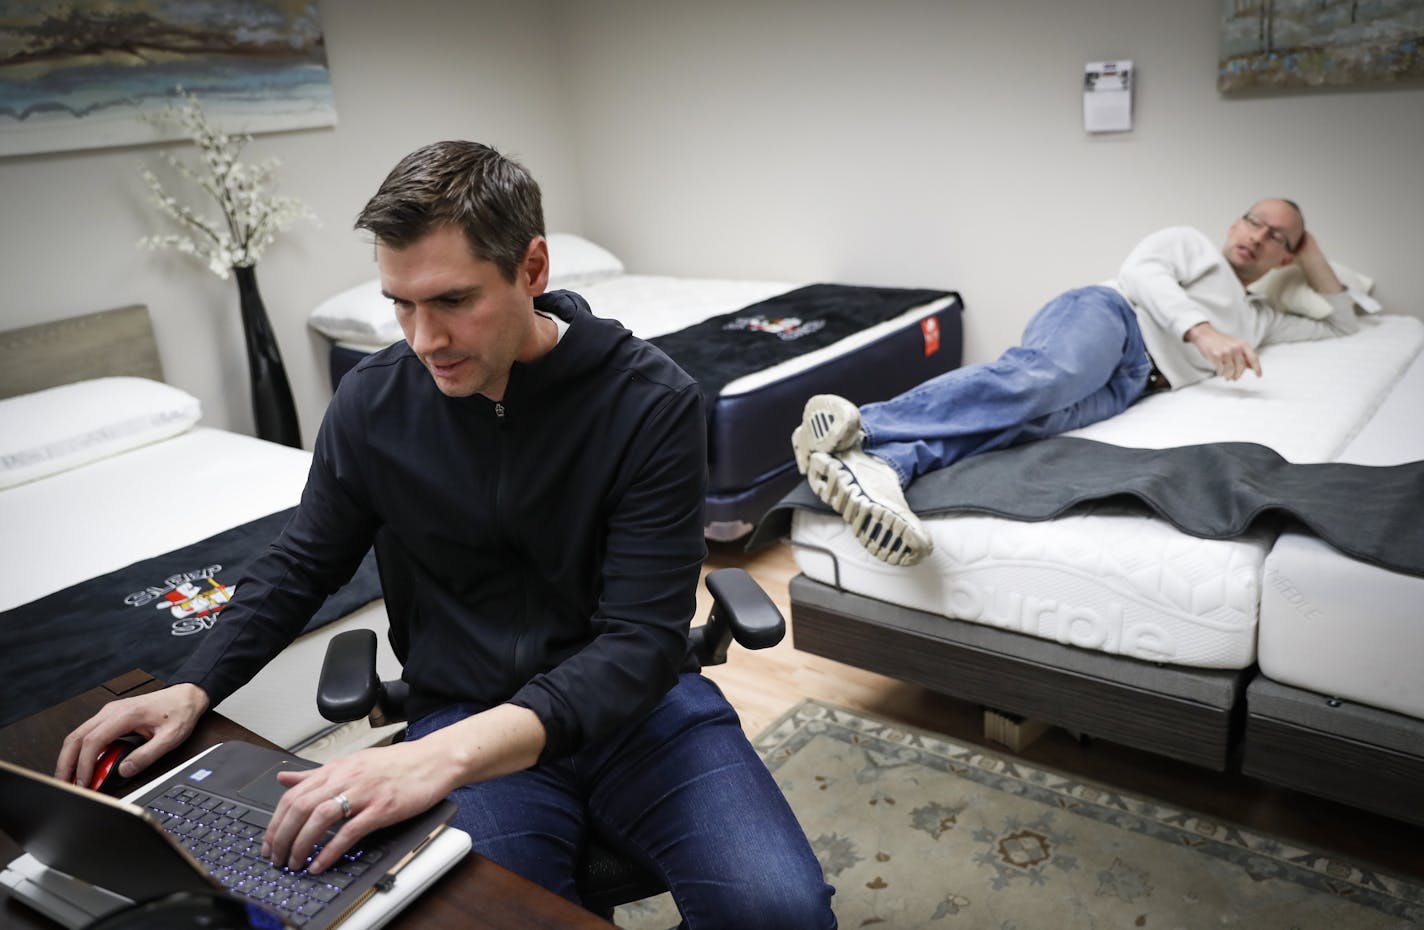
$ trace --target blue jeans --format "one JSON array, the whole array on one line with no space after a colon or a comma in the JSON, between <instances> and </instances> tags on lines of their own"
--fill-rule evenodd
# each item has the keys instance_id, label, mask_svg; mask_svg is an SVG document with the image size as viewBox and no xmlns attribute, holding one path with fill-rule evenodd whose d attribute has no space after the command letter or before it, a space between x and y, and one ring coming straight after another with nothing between
<instances>
[{"instance_id":1,"label":"blue jeans","mask_svg":"<svg viewBox=\"0 0 1424 930\"><path fill-rule=\"evenodd\" d=\"M471 834L475 851L579 904L574 878L580 850L591 827L664 877L688 930L719 928L783 930L837 927L829 902L834 890L824 882L821 867L785 798L744 734L739 719L715 684L699 674L687 673L648 715L610 738L564 758L483 783L464 786L450 795L460 807L452 823ZM409 738L417 738L469 716L470 708L450 707L426 716L410 726Z\"/></svg>"},{"instance_id":2,"label":"blue jeans","mask_svg":"<svg viewBox=\"0 0 1424 930\"><path fill-rule=\"evenodd\" d=\"M888 461L905 485L917 477L968 456L1062 433L1118 414L1143 395L1152 366L1131 304L1110 287L1095 286L1069 291L1046 304L1028 322L1021 345L1009 349L994 362L958 368L935 377L887 401L861 407L866 451Z\"/></svg>"}]
</instances>

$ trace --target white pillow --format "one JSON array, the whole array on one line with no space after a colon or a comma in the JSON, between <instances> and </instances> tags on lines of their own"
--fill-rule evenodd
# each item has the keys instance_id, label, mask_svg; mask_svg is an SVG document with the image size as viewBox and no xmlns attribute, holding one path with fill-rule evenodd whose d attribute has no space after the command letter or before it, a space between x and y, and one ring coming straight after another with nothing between
<instances>
[{"instance_id":1,"label":"white pillow","mask_svg":"<svg viewBox=\"0 0 1424 930\"><path fill-rule=\"evenodd\" d=\"M1330 317L1332 310L1329 302L1309 286L1303 270L1297 262L1282 268L1273 269L1247 289L1254 293L1266 298L1271 305L1284 311L1316 319ZM1332 261L1331 266L1342 283L1366 312L1379 312L1379 303L1366 296L1373 288L1373 280Z\"/></svg>"},{"instance_id":2,"label":"white pillow","mask_svg":"<svg viewBox=\"0 0 1424 930\"><path fill-rule=\"evenodd\" d=\"M548 285L548 290L567 289L621 275L626 272L623 263L609 251L582 237L566 233L552 233L547 236L550 259L550 279Z\"/></svg>"},{"instance_id":3,"label":"white pillow","mask_svg":"<svg viewBox=\"0 0 1424 930\"><path fill-rule=\"evenodd\" d=\"M0 489L51 475L176 435L189 429L201 419L200 401L186 392L159 382L137 377L109 377L68 384L0 401Z\"/></svg>"},{"instance_id":4,"label":"white pillow","mask_svg":"<svg viewBox=\"0 0 1424 930\"><path fill-rule=\"evenodd\" d=\"M371 279L339 293L322 302L309 316L307 324L332 340L372 348L384 347L404 338L390 301L382 295L379 279ZM548 235L551 271L548 290L572 288L623 274L624 266L616 256L588 240L574 234L555 233Z\"/></svg>"},{"instance_id":5,"label":"white pillow","mask_svg":"<svg viewBox=\"0 0 1424 930\"><path fill-rule=\"evenodd\" d=\"M382 295L379 279L371 279L337 294L322 302L309 316L308 324L334 341L355 343L367 347L383 347L402 339L403 334L397 321L391 301Z\"/></svg>"}]
</instances>

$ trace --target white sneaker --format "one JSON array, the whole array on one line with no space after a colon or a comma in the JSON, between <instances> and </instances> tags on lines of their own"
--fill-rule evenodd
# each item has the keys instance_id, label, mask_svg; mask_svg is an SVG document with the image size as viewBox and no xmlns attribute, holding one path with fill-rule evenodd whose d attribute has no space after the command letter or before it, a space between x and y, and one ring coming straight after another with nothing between
<instances>
[{"instance_id":1,"label":"white sneaker","mask_svg":"<svg viewBox=\"0 0 1424 930\"><path fill-rule=\"evenodd\" d=\"M810 487L817 496L841 515L870 554L892 565L914 565L932 551L932 541L918 517L910 510L896 474L889 464L859 449L850 449L833 455L818 451L809 453L807 476Z\"/></svg>"},{"instance_id":2,"label":"white sneaker","mask_svg":"<svg viewBox=\"0 0 1424 930\"><path fill-rule=\"evenodd\" d=\"M835 395L824 394L811 397L803 409L802 425L793 430L791 440L798 470L802 474L806 474L810 456L812 452L835 453L859 446L863 440L858 407L845 398Z\"/></svg>"}]
</instances>

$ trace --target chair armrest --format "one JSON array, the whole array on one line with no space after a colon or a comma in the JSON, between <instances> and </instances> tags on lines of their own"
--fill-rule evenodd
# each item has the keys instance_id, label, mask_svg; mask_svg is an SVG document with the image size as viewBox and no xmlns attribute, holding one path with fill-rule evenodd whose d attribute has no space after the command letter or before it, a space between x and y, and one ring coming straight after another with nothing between
<instances>
[{"instance_id":1,"label":"chair armrest","mask_svg":"<svg viewBox=\"0 0 1424 930\"><path fill-rule=\"evenodd\" d=\"M319 678L317 694L317 708L324 718L334 722L347 722L365 717L376 707L380 693L380 683L376 668L377 637L370 629L355 629L338 634L329 641Z\"/></svg>"},{"instance_id":2,"label":"chair armrest","mask_svg":"<svg viewBox=\"0 0 1424 930\"><path fill-rule=\"evenodd\" d=\"M785 621L776 605L755 580L744 569L728 568L708 573L705 583L713 599L713 608L705 624L692 630L690 635L694 652L703 666L724 663L732 639L747 649L762 649L777 645L785 635Z\"/></svg>"}]
</instances>

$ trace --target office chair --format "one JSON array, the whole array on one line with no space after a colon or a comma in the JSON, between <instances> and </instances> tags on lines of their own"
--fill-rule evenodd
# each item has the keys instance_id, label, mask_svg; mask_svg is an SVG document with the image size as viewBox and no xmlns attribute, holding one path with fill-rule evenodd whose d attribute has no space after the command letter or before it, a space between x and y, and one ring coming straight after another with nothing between
<instances>
[{"instance_id":1,"label":"office chair","mask_svg":"<svg viewBox=\"0 0 1424 930\"><path fill-rule=\"evenodd\" d=\"M380 681L376 671L376 635L372 630L360 629L341 633L330 641L320 675L317 698L319 713L332 722L350 722L366 716L374 727L404 722L408 685L402 680ZM704 667L724 663L732 640L749 649L764 649L778 644L785 635L785 622L779 610L755 580L741 568L727 568L709 572L705 581L714 603L705 623L690 630L691 649ZM615 851L608 842L595 835L590 838L575 882L587 909L608 918L616 906L666 892L663 881L636 862Z\"/></svg>"}]
</instances>

